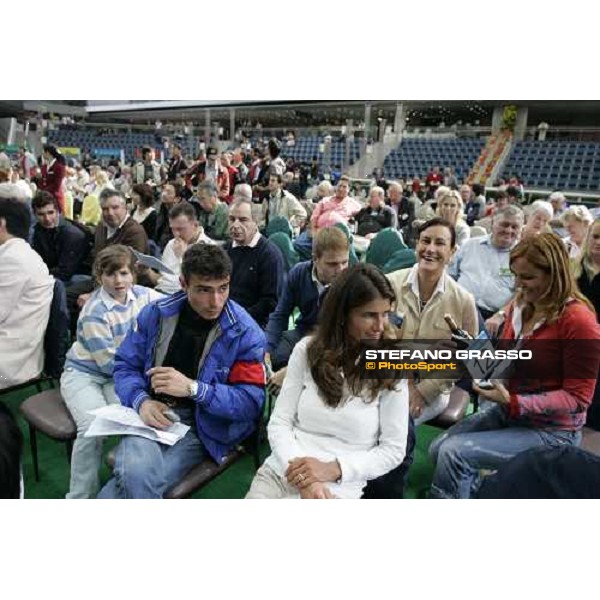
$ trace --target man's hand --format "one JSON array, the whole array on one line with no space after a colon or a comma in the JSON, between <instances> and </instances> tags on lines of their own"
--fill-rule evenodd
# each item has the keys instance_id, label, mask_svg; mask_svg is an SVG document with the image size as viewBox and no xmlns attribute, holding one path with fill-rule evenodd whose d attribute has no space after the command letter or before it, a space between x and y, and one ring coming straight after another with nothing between
<instances>
[{"instance_id":1,"label":"man's hand","mask_svg":"<svg viewBox=\"0 0 600 600\"><path fill-rule=\"evenodd\" d=\"M173 245L173 252L177 258L181 258L187 249L189 245L181 238L175 238Z\"/></svg>"},{"instance_id":2,"label":"man's hand","mask_svg":"<svg viewBox=\"0 0 600 600\"><path fill-rule=\"evenodd\" d=\"M335 499L336 497L330 491L328 487L321 483L314 483L304 488L300 489L300 495L302 499Z\"/></svg>"},{"instance_id":3,"label":"man's hand","mask_svg":"<svg viewBox=\"0 0 600 600\"><path fill-rule=\"evenodd\" d=\"M341 469L337 460L330 462L325 462L309 457L301 457L291 460L285 474L288 482L302 490L314 483L321 483L340 480L342 474Z\"/></svg>"},{"instance_id":4,"label":"man's hand","mask_svg":"<svg viewBox=\"0 0 600 600\"><path fill-rule=\"evenodd\" d=\"M501 405L506 405L510 404L510 394L503 384L496 380L491 381L495 389L487 390L480 388L477 384L473 383L473 390L483 398Z\"/></svg>"},{"instance_id":5,"label":"man's hand","mask_svg":"<svg viewBox=\"0 0 600 600\"><path fill-rule=\"evenodd\" d=\"M86 303L90 299L91 295L90 293L86 293L80 295L77 300L77 304L79 308L83 308Z\"/></svg>"},{"instance_id":6,"label":"man's hand","mask_svg":"<svg viewBox=\"0 0 600 600\"><path fill-rule=\"evenodd\" d=\"M416 419L420 416L426 404L425 399L421 393L417 389L414 383L409 379L409 411L411 416Z\"/></svg>"},{"instance_id":7,"label":"man's hand","mask_svg":"<svg viewBox=\"0 0 600 600\"><path fill-rule=\"evenodd\" d=\"M172 425L172 422L163 413L169 409L167 405L159 401L148 399L143 402L140 408L139 413L141 420L147 425L159 429L165 429Z\"/></svg>"},{"instance_id":8,"label":"man's hand","mask_svg":"<svg viewBox=\"0 0 600 600\"><path fill-rule=\"evenodd\" d=\"M278 371L273 374L268 381L267 384L269 391L274 394L278 394L281 388L287 372L287 366Z\"/></svg>"},{"instance_id":9,"label":"man's hand","mask_svg":"<svg viewBox=\"0 0 600 600\"><path fill-rule=\"evenodd\" d=\"M151 386L155 393L167 394L176 397L188 397L190 393L190 385L193 381L178 371L171 367L153 367L147 371L147 375L151 377Z\"/></svg>"},{"instance_id":10,"label":"man's hand","mask_svg":"<svg viewBox=\"0 0 600 600\"><path fill-rule=\"evenodd\" d=\"M152 285L156 286L160 278L160 274L159 273L137 261L135 264L135 269L138 275L138 276L142 276L147 278L152 284Z\"/></svg>"}]
</instances>

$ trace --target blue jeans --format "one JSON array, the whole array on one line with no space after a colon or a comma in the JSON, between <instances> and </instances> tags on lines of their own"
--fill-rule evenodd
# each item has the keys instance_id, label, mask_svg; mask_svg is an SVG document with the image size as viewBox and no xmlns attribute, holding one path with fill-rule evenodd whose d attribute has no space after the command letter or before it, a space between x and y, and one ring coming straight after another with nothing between
<instances>
[{"instance_id":1,"label":"blue jeans","mask_svg":"<svg viewBox=\"0 0 600 600\"><path fill-rule=\"evenodd\" d=\"M429 450L430 457L436 466L430 494L431 498L468 498L474 494L480 483L480 469L496 470L500 465L521 452L538 446L557 447L564 445L579 445L581 438L581 432L558 430L544 430L521 426L516 426L509 420L506 411L500 406L496 405L484 411L476 413L452 427L432 443Z\"/></svg>"},{"instance_id":2,"label":"blue jeans","mask_svg":"<svg viewBox=\"0 0 600 600\"><path fill-rule=\"evenodd\" d=\"M191 468L201 462L207 453L196 434L193 409L176 409L182 423L192 426L187 435L171 447L139 436L127 436L122 439L117 449L113 478L105 485L98 495L98 499L135 499L162 498L165 491L171 486L180 481Z\"/></svg>"}]
</instances>

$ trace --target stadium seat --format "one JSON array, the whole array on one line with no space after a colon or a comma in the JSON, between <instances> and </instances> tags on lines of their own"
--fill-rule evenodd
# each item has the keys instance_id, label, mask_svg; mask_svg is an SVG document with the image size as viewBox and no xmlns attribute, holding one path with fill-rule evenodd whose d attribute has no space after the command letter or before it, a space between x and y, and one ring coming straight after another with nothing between
<instances>
[{"instance_id":1,"label":"stadium seat","mask_svg":"<svg viewBox=\"0 0 600 600\"><path fill-rule=\"evenodd\" d=\"M29 425L30 444L36 482L40 480L37 445L37 431L40 431L52 439L65 442L67 447L67 458L70 463L73 441L76 437L77 431L76 426L66 406L58 389L51 389L37 394L26 399L20 406L20 412Z\"/></svg>"}]
</instances>

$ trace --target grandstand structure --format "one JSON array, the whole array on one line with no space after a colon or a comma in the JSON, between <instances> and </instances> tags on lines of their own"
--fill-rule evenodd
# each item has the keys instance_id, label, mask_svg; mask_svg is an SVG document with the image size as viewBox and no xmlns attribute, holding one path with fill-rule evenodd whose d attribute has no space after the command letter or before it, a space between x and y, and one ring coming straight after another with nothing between
<instances>
[{"instance_id":1,"label":"grandstand structure","mask_svg":"<svg viewBox=\"0 0 600 600\"><path fill-rule=\"evenodd\" d=\"M408 137L402 141L398 147L387 155L384 162L384 176L394 179L398 178L411 179L415 177L424 178L433 167L452 167L459 180L465 180L468 176L485 145L485 138L452 138L418 137L414 138Z\"/></svg>"},{"instance_id":2,"label":"grandstand structure","mask_svg":"<svg viewBox=\"0 0 600 600\"><path fill-rule=\"evenodd\" d=\"M86 154L101 162L114 157L130 163L140 159L142 147L153 147L159 160L168 160L171 144L177 141L187 156L193 158L208 144L216 145L220 150L261 146L271 137L282 139L282 157L307 165L316 160L321 177L332 171L345 172L356 178L369 177L378 168L387 179L422 179L433 167L452 168L459 181L478 182L492 187L500 178L518 177L525 188L545 193L557 189L584 197L597 198L600 182L600 102L506 101L399 101L231 101L16 101L0 102L0 143L6 153L15 152L19 145L26 144L39 155L42 142L50 142L61 148L75 160ZM293 132L293 143L286 143L288 132Z\"/></svg>"}]
</instances>

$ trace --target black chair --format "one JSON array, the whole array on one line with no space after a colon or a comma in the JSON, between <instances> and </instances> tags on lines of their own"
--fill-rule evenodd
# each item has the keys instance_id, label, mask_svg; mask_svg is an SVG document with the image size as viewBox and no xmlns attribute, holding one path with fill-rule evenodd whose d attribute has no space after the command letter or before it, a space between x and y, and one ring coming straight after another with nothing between
<instances>
[{"instance_id":1,"label":"black chair","mask_svg":"<svg viewBox=\"0 0 600 600\"><path fill-rule=\"evenodd\" d=\"M37 394L26 399L21 405L19 410L29 426L30 444L36 482L40 480L37 446L37 431L40 431L52 439L66 442L67 458L70 464L72 449L72 445L77 433L77 429L69 411L64 402L58 389L51 389Z\"/></svg>"},{"instance_id":2,"label":"black chair","mask_svg":"<svg viewBox=\"0 0 600 600\"><path fill-rule=\"evenodd\" d=\"M447 407L441 414L427 422L426 424L443 429L448 429L455 424L464 418L470 401L470 396L468 392L456 386L454 386L450 394L450 401Z\"/></svg>"}]
</instances>

